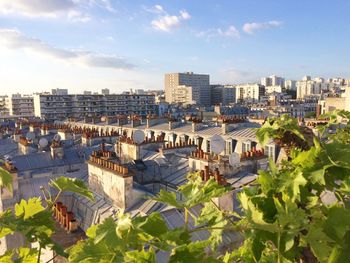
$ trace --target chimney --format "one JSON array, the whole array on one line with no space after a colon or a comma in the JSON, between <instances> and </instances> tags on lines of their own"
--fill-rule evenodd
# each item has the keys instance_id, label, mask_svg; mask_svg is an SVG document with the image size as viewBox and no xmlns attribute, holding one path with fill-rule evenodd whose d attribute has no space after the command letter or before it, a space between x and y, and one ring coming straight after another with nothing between
<instances>
[{"instance_id":1,"label":"chimney","mask_svg":"<svg viewBox=\"0 0 350 263\"><path fill-rule=\"evenodd\" d=\"M222 126L222 134L226 135L230 130L230 127L228 123L224 123L223 121Z\"/></svg>"},{"instance_id":2,"label":"chimney","mask_svg":"<svg viewBox=\"0 0 350 263\"><path fill-rule=\"evenodd\" d=\"M131 127L134 128L141 125L141 120L139 119L131 119Z\"/></svg>"},{"instance_id":3,"label":"chimney","mask_svg":"<svg viewBox=\"0 0 350 263\"><path fill-rule=\"evenodd\" d=\"M55 145L57 144L54 144L50 146L51 152L51 158L53 159L57 158L59 159L63 159L64 155L64 150L62 145L61 144Z\"/></svg>"},{"instance_id":4,"label":"chimney","mask_svg":"<svg viewBox=\"0 0 350 263\"><path fill-rule=\"evenodd\" d=\"M192 121L192 133L194 133L200 130L201 128L201 123L196 122Z\"/></svg>"}]
</instances>

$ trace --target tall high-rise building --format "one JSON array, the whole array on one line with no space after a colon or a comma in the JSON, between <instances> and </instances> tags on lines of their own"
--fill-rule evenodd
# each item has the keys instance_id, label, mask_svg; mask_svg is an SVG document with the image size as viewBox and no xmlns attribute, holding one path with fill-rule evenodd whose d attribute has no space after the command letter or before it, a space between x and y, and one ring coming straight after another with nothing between
<instances>
[{"instance_id":1,"label":"tall high-rise building","mask_svg":"<svg viewBox=\"0 0 350 263\"><path fill-rule=\"evenodd\" d=\"M111 94L107 95L97 94L84 95L86 94L64 95L40 94L34 94L34 102L35 116L47 119L62 119L70 117L79 118L86 116L114 116L119 114L126 115L138 115L144 117L150 114L157 114L158 112L157 106L155 103L155 95L139 94Z\"/></svg>"},{"instance_id":2,"label":"tall high-rise building","mask_svg":"<svg viewBox=\"0 0 350 263\"><path fill-rule=\"evenodd\" d=\"M165 98L168 103L174 103L195 104L205 106L209 106L211 102L210 99L211 94L210 89L210 76L206 74L195 74L192 72L186 72L184 73L171 73L165 74L164 84L165 90Z\"/></svg>"},{"instance_id":3,"label":"tall high-rise building","mask_svg":"<svg viewBox=\"0 0 350 263\"><path fill-rule=\"evenodd\" d=\"M110 94L110 90L107 88L103 89L101 89L101 94L104 95L109 95Z\"/></svg>"},{"instance_id":4,"label":"tall high-rise building","mask_svg":"<svg viewBox=\"0 0 350 263\"><path fill-rule=\"evenodd\" d=\"M248 84L250 83L246 84L242 84L236 85L236 102L258 102L264 94L265 92L265 87L262 85L254 83Z\"/></svg>"},{"instance_id":5,"label":"tall high-rise building","mask_svg":"<svg viewBox=\"0 0 350 263\"><path fill-rule=\"evenodd\" d=\"M55 88L57 89L52 89L51 92L52 95L68 95L68 91L67 89L63 89Z\"/></svg>"},{"instance_id":6,"label":"tall high-rise building","mask_svg":"<svg viewBox=\"0 0 350 263\"><path fill-rule=\"evenodd\" d=\"M319 95L321 94L322 87L324 86L324 83L312 80L311 81L311 77L307 76L306 76L302 79L304 80L298 81L296 82L297 94L297 99L304 99L305 97Z\"/></svg>"},{"instance_id":7,"label":"tall high-rise building","mask_svg":"<svg viewBox=\"0 0 350 263\"><path fill-rule=\"evenodd\" d=\"M264 85L265 87L272 86L279 86L284 87L284 78L276 76L277 75L271 75L273 76L265 77L261 78L261 85Z\"/></svg>"},{"instance_id":8,"label":"tall high-rise building","mask_svg":"<svg viewBox=\"0 0 350 263\"><path fill-rule=\"evenodd\" d=\"M234 103L236 100L236 87L233 85L210 85L211 89L211 105L229 105L230 103Z\"/></svg>"},{"instance_id":9,"label":"tall high-rise building","mask_svg":"<svg viewBox=\"0 0 350 263\"><path fill-rule=\"evenodd\" d=\"M10 115L22 116L25 117L34 116L34 109L33 96L27 95L16 94L12 94L12 95L6 98L5 101L5 106Z\"/></svg>"},{"instance_id":10,"label":"tall high-rise building","mask_svg":"<svg viewBox=\"0 0 350 263\"><path fill-rule=\"evenodd\" d=\"M288 90L296 90L296 81L294 80L285 80L284 85L284 87Z\"/></svg>"}]
</instances>

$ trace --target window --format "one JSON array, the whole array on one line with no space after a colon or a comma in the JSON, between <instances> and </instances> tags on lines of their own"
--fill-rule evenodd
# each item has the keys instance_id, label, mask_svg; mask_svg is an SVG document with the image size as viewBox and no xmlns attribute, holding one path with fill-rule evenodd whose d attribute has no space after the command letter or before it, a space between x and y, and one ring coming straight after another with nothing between
<instances>
[{"instance_id":1,"label":"window","mask_svg":"<svg viewBox=\"0 0 350 263\"><path fill-rule=\"evenodd\" d=\"M246 152L251 150L251 141L248 140L248 141L243 142L242 145L242 152Z\"/></svg>"},{"instance_id":2,"label":"window","mask_svg":"<svg viewBox=\"0 0 350 263\"><path fill-rule=\"evenodd\" d=\"M275 162L275 145L266 145L264 151L265 149L265 155L266 155L270 158L272 158Z\"/></svg>"}]
</instances>

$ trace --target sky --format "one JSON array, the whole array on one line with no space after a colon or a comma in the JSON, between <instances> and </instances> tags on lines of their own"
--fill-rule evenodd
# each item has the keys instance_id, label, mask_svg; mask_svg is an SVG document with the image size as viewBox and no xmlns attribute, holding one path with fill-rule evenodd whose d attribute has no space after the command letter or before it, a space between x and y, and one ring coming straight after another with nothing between
<instances>
[{"instance_id":1,"label":"sky","mask_svg":"<svg viewBox=\"0 0 350 263\"><path fill-rule=\"evenodd\" d=\"M300 79L305 75L328 77L350 77L350 1L346 0L179 0L166 1L112 0L0 0L0 94L20 93L25 94L50 90L54 88L68 88L70 93L78 93L86 90L99 91L105 87L116 93L132 89L163 89L164 73L192 71L198 73L210 74L210 83L239 83L259 81L261 77L274 74L290 79Z\"/></svg>"}]
</instances>

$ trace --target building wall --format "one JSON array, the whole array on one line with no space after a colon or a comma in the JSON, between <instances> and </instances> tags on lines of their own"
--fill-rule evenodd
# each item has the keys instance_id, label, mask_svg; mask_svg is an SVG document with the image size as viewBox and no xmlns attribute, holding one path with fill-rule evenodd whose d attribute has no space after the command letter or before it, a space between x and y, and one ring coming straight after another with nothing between
<instances>
[{"instance_id":1,"label":"building wall","mask_svg":"<svg viewBox=\"0 0 350 263\"><path fill-rule=\"evenodd\" d=\"M306 97L307 96L317 95L321 94L322 86L323 83L314 81L313 80L309 80L305 81L304 80L300 81L297 81L296 85L297 89L297 99L302 99Z\"/></svg>"},{"instance_id":2,"label":"building wall","mask_svg":"<svg viewBox=\"0 0 350 263\"><path fill-rule=\"evenodd\" d=\"M187 72L185 73L173 73L165 74L164 82L165 92L165 100L169 103L173 103L180 102L176 100L177 89L181 86L185 86L192 87L192 100L194 104L206 106L210 106L210 84L209 75L201 74L195 74L192 72ZM189 103L185 99L182 103Z\"/></svg>"},{"instance_id":3,"label":"building wall","mask_svg":"<svg viewBox=\"0 0 350 263\"><path fill-rule=\"evenodd\" d=\"M135 199L135 195L133 195L133 176L125 176L119 175L114 172L90 163L88 164L89 176L89 186L91 190L101 195L106 197L111 200L114 204L123 209L130 207L133 203Z\"/></svg>"},{"instance_id":4,"label":"building wall","mask_svg":"<svg viewBox=\"0 0 350 263\"><path fill-rule=\"evenodd\" d=\"M155 95L118 94L102 95L101 94L89 95L58 95L38 94L34 96L34 108L35 116L50 119L63 119L68 117L81 118L85 116L103 116L101 115L114 116L119 114L128 115L133 114L143 116L147 116L147 114L157 114L158 112L157 106L155 103Z\"/></svg>"},{"instance_id":5,"label":"building wall","mask_svg":"<svg viewBox=\"0 0 350 263\"><path fill-rule=\"evenodd\" d=\"M211 90L211 105L218 105L220 104L224 106L235 102L236 100L236 87L233 85L212 85L210 86Z\"/></svg>"},{"instance_id":6,"label":"building wall","mask_svg":"<svg viewBox=\"0 0 350 263\"><path fill-rule=\"evenodd\" d=\"M346 109L346 98L344 97L327 97L326 99L325 97L324 111L325 113L330 112L336 109L342 110L340 109Z\"/></svg>"},{"instance_id":7,"label":"building wall","mask_svg":"<svg viewBox=\"0 0 350 263\"><path fill-rule=\"evenodd\" d=\"M256 102L260 100L261 96L263 96L265 91L265 89L263 85L252 83L254 84L241 84L236 86L236 102L241 102L245 101L250 102Z\"/></svg>"},{"instance_id":8,"label":"building wall","mask_svg":"<svg viewBox=\"0 0 350 263\"><path fill-rule=\"evenodd\" d=\"M34 105L33 98L34 97L25 95L23 96L20 94L12 94L11 96L6 98L5 101L5 106L10 115L27 116L33 116L34 114Z\"/></svg>"}]
</instances>

